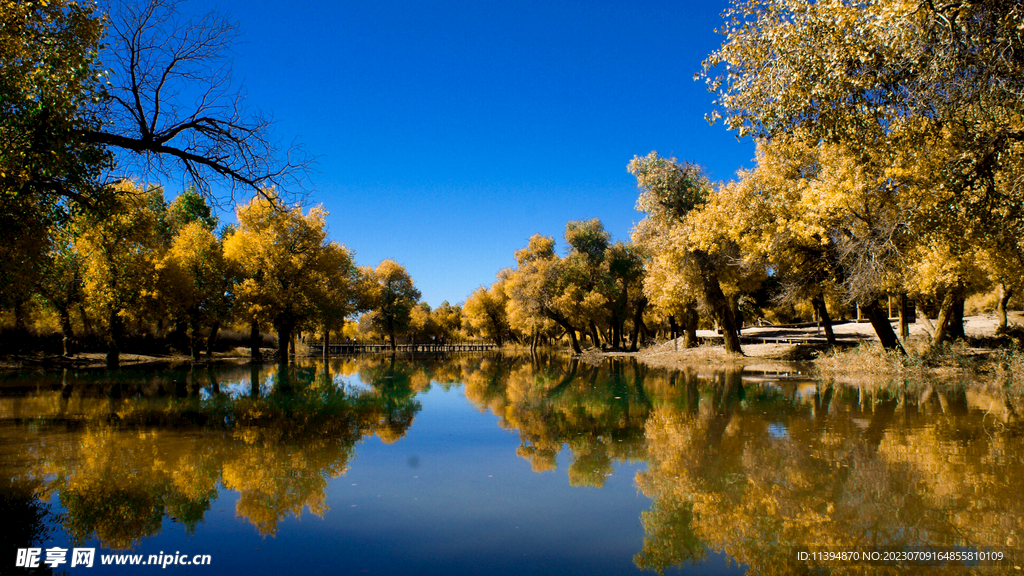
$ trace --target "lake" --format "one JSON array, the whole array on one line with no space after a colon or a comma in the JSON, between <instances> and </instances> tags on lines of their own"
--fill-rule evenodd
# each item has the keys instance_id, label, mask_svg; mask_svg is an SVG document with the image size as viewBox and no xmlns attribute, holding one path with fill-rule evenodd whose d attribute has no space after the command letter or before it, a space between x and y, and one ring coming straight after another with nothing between
<instances>
[{"instance_id":1,"label":"lake","mask_svg":"<svg viewBox=\"0 0 1024 576\"><path fill-rule=\"evenodd\" d=\"M38 548L36 573L127 574L156 570L155 562L174 574L637 574L641 573L710 574L873 573L898 566L836 561L813 554L850 551L900 553L909 571L963 573L962 561L922 568L922 559L947 551L999 554L980 574L1019 573L1024 525L1024 402L1019 398L957 386L880 382L854 387L812 380L796 366L789 372L758 373L708 368L673 371L649 369L627 358L593 366L560 356L464 355L450 358L369 356L321 362L306 359L290 367L245 364L172 369L72 370L0 375L0 506L4 527L2 573L19 572ZM70 566L75 548L94 549L93 566Z\"/></svg>"}]
</instances>

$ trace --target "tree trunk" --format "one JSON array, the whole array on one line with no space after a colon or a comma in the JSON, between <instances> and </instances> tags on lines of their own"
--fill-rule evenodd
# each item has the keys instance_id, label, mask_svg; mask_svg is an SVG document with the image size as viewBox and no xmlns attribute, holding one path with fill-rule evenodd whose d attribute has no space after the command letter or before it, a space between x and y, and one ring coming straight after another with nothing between
<instances>
[{"instance_id":1,"label":"tree trunk","mask_svg":"<svg viewBox=\"0 0 1024 576\"><path fill-rule=\"evenodd\" d=\"M678 336L678 332L677 323L674 315L670 315L669 318L670 335L669 339L672 340L676 339Z\"/></svg>"},{"instance_id":2,"label":"tree trunk","mask_svg":"<svg viewBox=\"0 0 1024 576\"><path fill-rule=\"evenodd\" d=\"M1006 287L1006 283L999 283L999 297L996 312L998 322L997 333L1002 333L1007 331L1008 325L1008 303L1013 294L1013 290Z\"/></svg>"},{"instance_id":3,"label":"tree trunk","mask_svg":"<svg viewBox=\"0 0 1024 576\"><path fill-rule=\"evenodd\" d=\"M729 301L730 308L733 314L734 320L736 326L737 332L741 331L745 322L745 317L739 307L737 298L730 298Z\"/></svg>"},{"instance_id":4,"label":"tree trunk","mask_svg":"<svg viewBox=\"0 0 1024 576\"><path fill-rule=\"evenodd\" d=\"M109 324L109 334L108 349L106 357L106 364L108 369L115 369L119 368L119 359L121 338L123 330L123 321L115 308L110 311Z\"/></svg>"},{"instance_id":5,"label":"tree trunk","mask_svg":"<svg viewBox=\"0 0 1024 576\"><path fill-rule=\"evenodd\" d=\"M739 331L730 306L726 303L723 307L719 309L720 320L724 342L725 350L731 353L743 354L742 353L739 337Z\"/></svg>"},{"instance_id":6,"label":"tree trunk","mask_svg":"<svg viewBox=\"0 0 1024 576\"><path fill-rule=\"evenodd\" d=\"M19 344L25 342L24 337L28 332L26 317L25 304L24 300L21 294L15 295L15 300L13 305L14 319L14 329L19 339Z\"/></svg>"},{"instance_id":7,"label":"tree trunk","mask_svg":"<svg viewBox=\"0 0 1024 576\"><path fill-rule=\"evenodd\" d=\"M201 348L199 342L198 326L196 321L192 320L190 323L189 338L189 345L192 358L197 362L201 360Z\"/></svg>"},{"instance_id":8,"label":"tree trunk","mask_svg":"<svg viewBox=\"0 0 1024 576\"><path fill-rule=\"evenodd\" d=\"M62 341L63 347L63 357L70 357L74 338L73 329L70 318L70 313L67 305L60 306L59 315L61 328L63 337Z\"/></svg>"},{"instance_id":9,"label":"tree trunk","mask_svg":"<svg viewBox=\"0 0 1024 576\"><path fill-rule=\"evenodd\" d=\"M279 364L287 365L289 361L289 349L292 339L293 325L289 322L280 322L275 326L278 333L278 347L276 357Z\"/></svg>"},{"instance_id":10,"label":"tree trunk","mask_svg":"<svg viewBox=\"0 0 1024 576\"><path fill-rule=\"evenodd\" d=\"M250 358L253 360L261 360L261 353L260 349L261 345L261 338L258 324L255 320L250 323L250 335L249 339L250 349Z\"/></svg>"},{"instance_id":11,"label":"tree trunk","mask_svg":"<svg viewBox=\"0 0 1024 576\"><path fill-rule=\"evenodd\" d=\"M582 350L578 339L575 330L570 327L567 330L567 334L569 338L571 348L575 354L581 354Z\"/></svg>"},{"instance_id":12,"label":"tree trunk","mask_svg":"<svg viewBox=\"0 0 1024 576\"><path fill-rule=\"evenodd\" d=\"M825 301L820 295L812 299L812 304L817 312L826 335L827 343L831 346L835 346L837 343L833 329L831 319L829 315Z\"/></svg>"},{"instance_id":13,"label":"tree trunk","mask_svg":"<svg viewBox=\"0 0 1024 576\"><path fill-rule=\"evenodd\" d=\"M653 340L656 336L650 329L643 320L641 315L640 322L640 335L648 340Z\"/></svg>"},{"instance_id":14,"label":"tree trunk","mask_svg":"<svg viewBox=\"0 0 1024 576\"><path fill-rule=\"evenodd\" d=\"M612 341L611 345L614 350L622 350L622 324L618 318L618 314L612 316Z\"/></svg>"},{"instance_id":15,"label":"tree trunk","mask_svg":"<svg viewBox=\"0 0 1024 576\"><path fill-rule=\"evenodd\" d=\"M702 276L704 296L710 308L714 310L721 328L726 352L742 354L739 337L739 332L733 312L733 307L724 294L709 255L701 251L695 251L694 254L697 260Z\"/></svg>"},{"instance_id":16,"label":"tree trunk","mask_svg":"<svg viewBox=\"0 0 1024 576\"><path fill-rule=\"evenodd\" d=\"M177 318L175 321L175 327L172 336L172 343L179 351L184 349L189 346L188 323L184 318Z\"/></svg>"},{"instance_id":17,"label":"tree trunk","mask_svg":"<svg viewBox=\"0 0 1024 576\"><path fill-rule=\"evenodd\" d=\"M595 322L591 320L589 323L589 326L591 338L595 347L599 349L601 348L601 342L600 333L596 326Z\"/></svg>"},{"instance_id":18,"label":"tree trunk","mask_svg":"<svg viewBox=\"0 0 1024 576\"><path fill-rule=\"evenodd\" d=\"M78 307L79 313L82 319L84 333L87 335L93 335L94 333L92 325L91 320L88 315L83 304L79 304Z\"/></svg>"},{"instance_id":19,"label":"tree trunk","mask_svg":"<svg viewBox=\"0 0 1024 576\"><path fill-rule=\"evenodd\" d=\"M634 352L638 350L639 338L643 325L643 313L648 303L648 299L642 296L638 298L636 307L634 313L634 318L632 332L631 336L630 351Z\"/></svg>"},{"instance_id":20,"label":"tree trunk","mask_svg":"<svg viewBox=\"0 0 1024 576\"><path fill-rule=\"evenodd\" d=\"M896 336L889 321L887 311L880 308L877 301L872 301L866 305L859 306L860 311L866 314L880 341L884 349L889 350L896 350L905 355L905 351Z\"/></svg>"},{"instance_id":21,"label":"tree trunk","mask_svg":"<svg viewBox=\"0 0 1024 576\"><path fill-rule=\"evenodd\" d=\"M935 352L947 338L949 334L949 326L954 316L957 303L959 298L958 291L954 289L950 289L946 294L941 305L938 317L935 324L935 329L932 337L932 341L929 348L929 352Z\"/></svg>"},{"instance_id":22,"label":"tree trunk","mask_svg":"<svg viewBox=\"0 0 1024 576\"><path fill-rule=\"evenodd\" d=\"M908 299L906 294L901 294L899 298L899 313L900 339L905 342L906 342L909 337L909 326L907 308Z\"/></svg>"},{"instance_id":23,"label":"tree trunk","mask_svg":"<svg viewBox=\"0 0 1024 576\"><path fill-rule=\"evenodd\" d=\"M956 301L954 302L953 309L948 330L950 340L966 339L964 327L964 314L965 300L963 296L958 294Z\"/></svg>"},{"instance_id":24,"label":"tree trunk","mask_svg":"<svg viewBox=\"0 0 1024 576\"><path fill-rule=\"evenodd\" d=\"M323 337L323 345L322 356L324 361L327 362L329 357L330 335L330 329L325 326Z\"/></svg>"},{"instance_id":25,"label":"tree trunk","mask_svg":"<svg viewBox=\"0 0 1024 576\"><path fill-rule=\"evenodd\" d=\"M693 348L698 345L697 337L696 333L699 322L699 315L694 305L688 304L683 314L683 349Z\"/></svg>"},{"instance_id":26,"label":"tree trunk","mask_svg":"<svg viewBox=\"0 0 1024 576\"><path fill-rule=\"evenodd\" d=\"M575 354L581 354L582 350L574 328L567 320L558 313L546 308L540 310L543 315L555 322L565 330L570 340L570 344L572 349Z\"/></svg>"},{"instance_id":27,"label":"tree trunk","mask_svg":"<svg viewBox=\"0 0 1024 576\"><path fill-rule=\"evenodd\" d=\"M389 337L390 349L393 354L396 350L396 339L394 330L389 332Z\"/></svg>"},{"instance_id":28,"label":"tree trunk","mask_svg":"<svg viewBox=\"0 0 1024 576\"><path fill-rule=\"evenodd\" d=\"M217 336L221 325L219 321L215 321L210 328L210 332L207 338L206 343L206 354L208 360L212 358L213 347L216 341Z\"/></svg>"},{"instance_id":29,"label":"tree trunk","mask_svg":"<svg viewBox=\"0 0 1024 576\"><path fill-rule=\"evenodd\" d=\"M928 334L932 337L934 337L935 327L932 323L926 312L918 300L916 303L916 315L917 319Z\"/></svg>"}]
</instances>

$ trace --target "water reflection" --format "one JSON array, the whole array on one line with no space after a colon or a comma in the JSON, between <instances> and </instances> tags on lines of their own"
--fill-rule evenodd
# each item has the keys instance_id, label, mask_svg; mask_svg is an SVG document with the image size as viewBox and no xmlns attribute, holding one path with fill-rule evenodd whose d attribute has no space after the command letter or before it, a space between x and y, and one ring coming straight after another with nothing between
<instances>
[{"instance_id":1,"label":"water reflection","mask_svg":"<svg viewBox=\"0 0 1024 576\"><path fill-rule=\"evenodd\" d=\"M374 433L393 442L405 434L419 408L408 378L397 377L402 371L391 366L372 371L363 389L337 385L331 373L346 373L345 362L327 366L256 366L220 371L169 372L141 375L137 380L124 373L64 374L59 382L37 378L31 391L9 386L0 402L0 432L5 447L21 449L3 454L3 476L13 478L7 494L31 492L44 501L55 495L65 511L60 519L65 530L78 542L94 537L110 548L128 548L142 538L159 534L165 517L180 523L190 532L202 519L222 487L239 493L235 514L248 520L262 535L274 535L282 518L308 512L323 515L327 480L345 473L359 438Z\"/></svg>"},{"instance_id":2,"label":"water reflection","mask_svg":"<svg viewBox=\"0 0 1024 576\"><path fill-rule=\"evenodd\" d=\"M633 561L638 568L660 571L705 560L713 549L758 574L806 573L817 566L798 562L792 548L932 545L1023 548L1024 452L1020 398L955 389L879 386L869 390L734 371L660 371L625 360L593 366L557 357L474 356L455 359L370 357L281 367L259 365L149 373L93 372L7 377L0 400L0 461L5 517L17 518L19 542L37 541L57 514L44 504L55 496L62 510L56 520L77 542L96 537L107 547L126 548L159 533L166 518L194 531L224 489L238 494L235 512L263 535L275 535L285 517L325 513L329 480L344 474L353 463L360 439L374 435L387 444L397 442L409 431L422 407L416 394L435 386L464 385L465 397L519 437L517 452L537 473L555 470L563 451L568 459L568 482L574 486L601 488L622 463L647 463L634 481L652 503L641 519L646 535Z\"/></svg>"},{"instance_id":3,"label":"water reflection","mask_svg":"<svg viewBox=\"0 0 1024 576\"><path fill-rule=\"evenodd\" d=\"M645 368L635 363L628 371L622 362L599 368L574 361L565 362L558 358L535 359L531 363L519 358L498 358L481 365L480 370L466 376L466 397L497 415L501 426L519 431L521 444L516 453L529 460L534 471L543 472L556 469L556 457L565 444L573 456L568 471L570 483L575 486L602 487L607 476L613 473L613 463L644 459L644 424L652 406L643 387Z\"/></svg>"},{"instance_id":4,"label":"water reflection","mask_svg":"<svg viewBox=\"0 0 1024 576\"><path fill-rule=\"evenodd\" d=\"M724 553L756 574L803 573L817 565L798 562L793 547L936 546L1023 548L1024 516L1019 495L1024 493L1024 451L1019 398L955 389L924 388L910 391L896 383L865 390L803 380L753 378L738 371L652 371L634 363L612 362L597 368L574 362L522 363L500 359L466 379L466 396L497 415L502 426L519 431L521 445L517 452L539 472L555 469L556 455L565 448L571 453L570 483L582 486L601 486L615 462L645 460L649 469L637 475L637 486L654 502L642 519L647 536L634 561L638 567L657 571L701 561L710 549Z\"/></svg>"},{"instance_id":5,"label":"water reflection","mask_svg":"<svg viewBox=\"0 0 1024 576\"><path fill-rule=\"evenodd\" d=\"M788 574L808 569L792 552L793 546L830 547L849 550L869 546L1008 546L1020 550L1024 516L1018 494L1024 493L1020 423L1015 416L1019 402L960 391L874 392L818 385L812 394L788 398L765 387L712 387L696 408L666 404L655 409L645 426L650 467L636 478L640 489L655 501L643 519L648 536L636 564L658 570L701 557L706 546L723 552L760 574Z\"/></svg>"}]
</instances>

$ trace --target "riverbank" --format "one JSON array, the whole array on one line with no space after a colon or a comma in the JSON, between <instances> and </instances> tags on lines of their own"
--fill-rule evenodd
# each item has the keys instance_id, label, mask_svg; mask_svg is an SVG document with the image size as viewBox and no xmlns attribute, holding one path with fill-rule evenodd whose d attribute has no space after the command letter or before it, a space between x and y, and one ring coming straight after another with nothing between
<instances>
[{"instance_id":1,"label":"riverbank","mask_svg":"<svg viewBox=\"0 0 1024 576\"><path fill-rule=\"evenodd\" d=\"M106 352L83 352L68 357L56 354L40 353L12 354L0 357L0 370L69 369L93 369L106 367ZM202 364L249 361L249 351L237 349L225 352L215 352L211 358L204 355L200 361L196 361L188 354L141 354L123 353L119 356L121 368L142 368L173 367L185 364ZM274 349L263 349L265 358L272 358Z\"/></svg>"},{"instance_id":2,"label":"riverbank","mask_svg":"<svg viewBox=\"0 0 1024 576\"><path fill-rule=\"evenodd\" d=\"M648 366L671 369L704 369L728 367L752 371L791 371L813 374L851 385L862 385L868 381L899 379L921 381L933 380L978 382L986 385L1024 390L1024 357L1019 344L1013 345L1010 338L996 336L997 320L992 314L965 318L966 341L953 344L939 353L926 358L923 352L929 341L929 330L921 323L911 324L906 357L882 350L871 324L864 322L849 322L836 325L834 329L839 345L835 348L829 347L816 326L780 327L751 327L741 331L743 355L727 353L721 344L711 344L718 335L711 331L698 331L697 338L707 343L692 349L682 348L682 337L634 352L603 352L592 349L579 356L581 360L594 363L610 357L632 357ZM1023 323L1024 315L1017 311L1010 316L1011 325Z\"/></svg>"}]
</instances>

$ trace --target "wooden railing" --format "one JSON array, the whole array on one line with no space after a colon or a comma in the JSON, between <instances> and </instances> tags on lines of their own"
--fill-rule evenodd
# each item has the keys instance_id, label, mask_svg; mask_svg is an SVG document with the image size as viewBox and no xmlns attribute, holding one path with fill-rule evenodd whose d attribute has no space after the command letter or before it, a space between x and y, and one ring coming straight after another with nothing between
<instances>
[{"instance_id":1,"label":"wooden railing","mask_svg":"<svg viewBox=\"0 0 1024 576\"><path fill-rule=\"evenodd\" d=\"M494 343L451 343L439 344L434 343L430 344L396 344L395 352L410 353L486 352L498 348ZM392 351L389 343L379 343L333 342L329 344L328 355L339 355L369 353L387 353ZM323 343L308 343L308 347L311 355L323 356Z\"/></svg>"}]
</instances>

